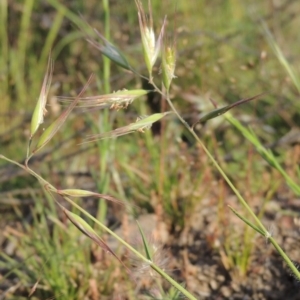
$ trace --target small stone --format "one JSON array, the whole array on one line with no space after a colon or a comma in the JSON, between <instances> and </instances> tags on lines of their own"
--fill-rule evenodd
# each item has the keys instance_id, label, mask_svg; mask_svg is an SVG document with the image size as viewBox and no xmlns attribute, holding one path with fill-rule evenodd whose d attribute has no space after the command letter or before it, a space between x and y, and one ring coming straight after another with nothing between
<instances>
[{"instance_id":1,"label":"small stone","mask_svg":"<svg viewBox=\"0 0 300 300\"><path fill-rule=\"evenodd\" d=\"M211 280L210 283L211 288L214 290L216 290L218 288L218 284L216 280Z\"/></svg>"},{"instance_id":2,"label":"small stone","mask_svg":"<svg viewBox=\"0 0 300 300\"><path fill-rule=\"evenodd\" d=\"M222 295L227 299L229 299L229 298L231 295L231 291L229 287L225 286L222 286L220 290Z\"/></svg>"},{"instance_id":3,"label":"small stone","mask_svg":"<svg viewBox=\"0 0 300 300\"><path fill-rule=\"evenodd\" d=\"M216 276L218 277L217 278L218 282L223 283L225 280L225 276L220 274Z\"/></svg>"}]
</instances>

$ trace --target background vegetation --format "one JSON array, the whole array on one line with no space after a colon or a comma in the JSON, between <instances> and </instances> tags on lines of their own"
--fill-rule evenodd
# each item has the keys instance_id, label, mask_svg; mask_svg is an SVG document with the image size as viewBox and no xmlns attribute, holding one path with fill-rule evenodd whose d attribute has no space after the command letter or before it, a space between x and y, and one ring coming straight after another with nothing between
<instances>
[{"instance_id":1,"label":"background vegetation","mask_svg":"<svg viewBox=\"0 0 300 300\"><path fill-rule=\"evenodd\" d=\"M104 110L88 112L76 110L46 149L32 160L31 166L57 187L90 189L100 193L107 193L132 205L125 207L92 199L78 201L84 208L132 241L129 235L138 236L133 220L138 218L145 228L154 228L153 245L159 244L162 258L167 258L169 271L200 299L223 299L249 295L250 299L282 299L280 295L291 288L292 281L279 263L272 260L272 251L263 239L258 239L250 229L244 228L239 220L227 208L228 204L241 209L232 193L201 150L180 124L173 118L167 119L145 134L136 133L117 139L93 144L77 145L89 134L106 131L132 122L137 116L159 112L163 109L159 96L152 93L143 99L135 101L127 110L115 111ZM263 145L273 150L277 160L294 180L299 183L300 140L299 63L299 18L300 4L296 1L176 1L160 1L152 0L153 13L157 31L161 26L164 15L168 15L168 33L172 36L176 30L178 58L171 93L175 105L190 125L198 120L200 115L213 109L210 97L220 106L261 93L267 92L262 98L234 109L231 113L246 126L250 126ZM85 21L105 35L124 52L132 65L145 75L135 1L124 6L123 1L72 1L2 0L0 6L0 94L1 98L0 139L1 153L21 163L25 157L31 116L39 94L50 50L55 61L46 125L56 118L63 109L56 96L75 96L92 73L96 73L96 79L87 91L90 96L125 89L135 89L148 86L141 79L105 61L99 51L88 44L79 28ZM135 266L136 279L129 278L120 264L82 236L60 213L35 180L16 168L0 160L1 221L0 296L4 299L25 299L37 280L38 285L32 299L106 299L144 299L149 292L158 299L177 299L173 291L145 272L140 262L134 260L108 237L118 255ZM197 128L197 132L249 203L272 229L293 259L299 260L296 249L298 230L292 219L298 216L299 196L287 187L284 178L261 157L243 135L221 116ZM268 269L276 270L262 279L265 286L278 285L278 298L267 290L255 292L255 277L264 276ZM211 263L216 269L205 271L208 257L213 257ZM257 266L264 263L263 271L257 271ZM245 289L245 278L252 278ZM140 241L132 239L138 248ZM280 288L275 278L280 278Z\"/></svg>"}]
</instances>

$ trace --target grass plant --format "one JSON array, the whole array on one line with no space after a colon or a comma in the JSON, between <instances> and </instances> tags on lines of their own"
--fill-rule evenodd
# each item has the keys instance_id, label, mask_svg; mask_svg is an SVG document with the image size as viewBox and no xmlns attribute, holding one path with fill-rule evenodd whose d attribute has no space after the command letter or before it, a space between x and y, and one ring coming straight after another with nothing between
<instances>
[{"instance_id":1,"label":"grass plant","mask_svg":"<svg viewBox=\"0 0 300 300\"><path fill-rule=\"evenodd\" d=\"M204 154L221 177L220 182L229 186L241 205L242 210L229 206L230 210L245 224L242 239L229 233L220 251L224 265L228 270L238 268L238 274L232 277L246 276L249 267L257 233L270 242L288 266L296 279L300 281L300 274L298 268L263 223L264 207L277 189L275 182L267 192L261 191L263 200L259 212L254 211L249 200L254 193L240 190L238 180L232 179L228 165L218 157L213 147L216 143L212 139L206 145L206 138L199 135L198 126L207 124L221 116L248 140L269 166L278 171L294 194L300 196L300 188L298 183L299 167L293 175L287 172L272 151L264 147L254 131L232 116L230 110L262 96L257 93L219 108L212 99L212 110L194 118L192 122L187 121L176 102L172 97L178 57L178 38L174 31L172 39L168 34L168 18L162 18L158 38L155 37L157 21L152 16L151 0L147 11L140 0L135 1L138 17L145 68L148 76L141 75L143 69L135 67L140 64L125 54L112 42L110 23L110 1L103 0L104 22L104 33L91 31L83 20L57 0L47 0L56 10L52 25L39 56L25 59L31 45L27 37L30 32L30 20L36 4L34 0L26 0L17 37L18 49L10 48L8 37L8 3L3 1L1 5L2 29L0 29L1 51L0 67L7 76L5 80L0 81L4 102L4 115L11 106L9 76L15 84L15 94L21 104L27 103L26 94L33 99L38 95L37 86L42 86L36 106L32 116L25 161L21 163L1 153L0 159L14 165L35 178L44 190L47 201L46 207L40 197L33 195L36 204L31 213L33 219L30 225L24 220L21 224L25 231L32 233L18 241L21 230L9 230L8 238L22 249L19 253L22 258L27 257L27 262L21 265L3 252L1 266L9 270L4 278L14 275L21 280L22 292L38 297L55 297L61 299L82 299L86 296L96 300L102 295L109 297L113 294L113 282L117 276L115 272L121 272L127 297L134 300L133 285L138 280L129 262L108 244L106 234L110 235L143 265L154 283L154 288L147 292L149 297L155 299L197 299L189 289L189 283L182 284L171 277L156 256L156 250L138 224L143 247L138 250L119 234L110 229L106 221L108 209L107 202L125 207L132 212L139 210L130 195L136 195L140 200L139 205L146 210L153 210L159 218L176 225L178 231L184 231L189 215L199 203L198 197L195 193L196 188L203 183L209 163L190 172L192 167L184 160L175 159L181 145L179 141L175 153L167 155L166 149L170 141L176 143L168 130L171 126L184 128L195 142L198 153ZM36 171L34 160L62 130L75 109L87 109L91 108L102 109L95 125L100 131L84 138L81 142L84 147L96 143L100 165L98 174L94 173L95 179L99 178L96 192L80 188L62 188L62 184L50 182L41 170ZM39 63L36 72L39 76L45 68L48 54L53 47L52 56L58 56L65 45L82 36L103 55L103 72L96 82L103 93L90 97L90 87L93 81L91 76L76 97L60 97L67 105L54 121L41 130L47 110L46 104L51 92L53 69L51 54L48 59L48 66L42 85L34 80L36 75L30 71L33 65ZM127 74L148 80L156 93L160 95L160 112L149 114L140 98L151 92L135 87L111 92L111 62L122 68ZM144 140L135 146L129 147L133 158L140 163L140 170L136 168L132 158L124 158L122 152L126 147L126 142L118 144L119 137L130 142L128 134L144 135ZM298 90L298 79L277 45L266 30L268 40ZM65 17L81 29L80 33L69 34L54 46ZM140 112L137 118L128 120L118 111L128 107ZM91 214L85 207L84 200L90 198L98 199L96 213ZM157 147L156 138L150 129L157 121L161 122L160 143ZM101 266L95 271L91 266L93 257L97 257ZM112 183L118 191L113 195L109 193ZM248 159L248 174L254 173L250 166L252 157ZM158 59L161 59L161 72L157 74ZM150 167L142 165L147 158L151 162ZM161 276L169 284L167 288L157 275ZM219 205L224 207L224 201L220 195ZM98 281L104 282L100 288L96 287ZM17 215L22 219L22 213L15 209ZM120 121L116 119L120 114L125 118ZM27 77L32 86L29 92ZM222 222L222 213L220 209L219 221ZM129 202L120 201L118 195ZM86 117L90 123L94 117ZM128 182L124 181L124 169ZM77 246L81 240L83 247ZM152 7L159 6L156 1ZM206 191L203 187L203 198Z\"/></svg>"}]
</instances>

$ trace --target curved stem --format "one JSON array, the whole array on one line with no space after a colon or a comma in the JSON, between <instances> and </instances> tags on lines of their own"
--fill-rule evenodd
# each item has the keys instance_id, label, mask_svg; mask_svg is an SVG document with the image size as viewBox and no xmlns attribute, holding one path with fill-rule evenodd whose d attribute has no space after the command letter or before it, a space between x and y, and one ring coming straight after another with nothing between
<instances>
[{"instance_id":1,"label":"curved stem","mask_svg":"<svg viewBox=\"0 0 300 300\"><path fill-rule=\"evenodd\" d=\"M294 264L274 239L270 235L268 231L257 216L255 214L251 208L224 171L217 161L209 151L195 132L192 127L190 127L188 123L183 119L176 109L172 102L170 98L169 91L166 92L166 95L151 81L157 92L164 96L168 103L171 108L181 122L192 135L207 155L213 164L225 180L237 197L240 202L256 222L258 226L262 231L264 236L269 239L272 244L287 264L291 269L295 276L300 280L300 273Z\"/></svg>"},{"instance_id":2,"label":"curved stem","mask_svg":"<svg viewBox=\"0 0 300 300\"><path fill-rule=\"evenodd\" d=\"M195 132L192 127L190 127L188 123L184 120L176 109L172 102L170 98L169 91L166 92L165 96L159 88L153 83L152 83L154 86L157 92L164 96L168 103L171 108L176 115L177 117L186 128L193 136L197 142L201 147L210 159L219 172L225 180L237 197L241 203L246 209L266 235L268 232L267 230L249 206L246 201L242 196L234 185L229 178L225 172L221 167L217 161L212 155L203 143Z\"/></svg>"},{"instance_id":3,"label":"curved stem","mask_svg":"<svg viewBox=\"0 0 300 300\"><path fill-rule=\"evenodd\" d=\"M151 261L150 261L143 255L135 249L124 240L98 220L82 208L71 199L67 197L64 197L65 200L69 202L72 206L76 208L99 226L104 230L111 235L128 249L132 252L143 261L150 265L149 266L163 277L172 285L176 288L184 295L191 300L198 300L160 268ZM3 159L13 164L14 164L23 169L38 179L40 183L44 185L44 187L49 193L53 192L57 192L57 189L27 166L25 166L7 158L6 156L0 155L0 159ZM56 202L58 201L54 199Z\"/></svg>"}]
</instances>

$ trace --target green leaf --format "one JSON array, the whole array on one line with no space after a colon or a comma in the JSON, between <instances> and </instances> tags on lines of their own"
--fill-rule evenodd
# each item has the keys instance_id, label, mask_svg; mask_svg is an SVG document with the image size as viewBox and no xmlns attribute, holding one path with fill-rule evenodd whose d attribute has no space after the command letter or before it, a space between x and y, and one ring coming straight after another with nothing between
<instances>
[{"instance_id":1,"label":"green leaf","mask_svg":"<svg viewBox=\"0 0 300 300\"><path fill-rule=\"evenodd\" d=\"M228 206L234 214L238 217L248 225L256 231L263 236L265 236L265 232L261 230L261 229L256 226L251 222L242 216L234 209L230 206Z\"/></svg>"},{"instance_id":2,"label":"green leaf","mask_svg":"<svg viewBox=\"0 0 300 300\"><path fill-rule=\"evenodd\" d=\"M121 51L111 43L95 29L94 30L98 37L102 40L103 44L99 43L96 42L93 38L89 36L86 40L101 52L101 53L121 67L128 70L134 71Z\"/></svg>"},{"instance_id":3,"label":"green leaf","mask_svg":"<svg viewBox=\"0 0 300 300\"><path fill-rule=\"evenodd\" d=\"M194 128L196 124L200 123L204 123L209 120L217 117L225 113L229 110L244 103L254 100L266 93L262 93L255 96L249 98L243 99L242 99L232 104L225 106L221 108L216 109L206 114L202 117L195 123L193 124L192 128Z\"/></svg>"},{"instance_id":4,"label":"green leaf","mask_svg":"<svg viewBox=\"0 0 300 300\"><path fill-rule=\"evenodd\" d=\"M138 221L136 219L136 222L138 226L142 239L146 255L147 259L151 261L152 261L151 253L150 248L144 234L142 229Z\"/></svg>"}]
</instances>

